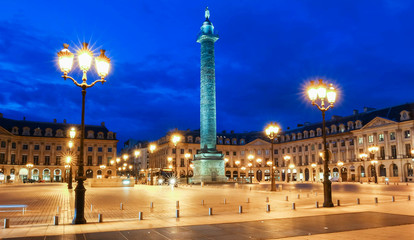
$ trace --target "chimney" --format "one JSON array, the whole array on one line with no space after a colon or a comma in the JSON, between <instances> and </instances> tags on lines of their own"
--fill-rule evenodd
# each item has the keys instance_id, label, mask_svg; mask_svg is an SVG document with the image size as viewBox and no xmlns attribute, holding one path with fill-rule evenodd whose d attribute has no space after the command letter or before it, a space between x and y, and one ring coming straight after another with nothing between
<instances>
[{"instance_id":1,"label":"chimney","mask_svg":"<svg viewBox=\"0 0 414 240\"><path fill-rule=\"evenodd\" d=\"M299 128L305 126L302 124L297 124L298 129Z\"/></svg>"},{"instance_id":2,"label":"chimney","mask_svg":"<svg viewBox=\"0 0 414 240\"><path fill-rule=\"evenodd\" d=\"M57 123L57 120L55 119L53 119L53 123Z\"/></svg>"},{"instance_id":3,"label":"chimney","mask_svg":"<svg viewBox=\"0 0 414 240\"><path fill-rule=\"evenodd\" d=\"M101 126L104 127L105 127L105 122L101 122Z\"/></svg>"},{"instance_id":4,"label":"chimney","mask_svg":"<svg viewBox=\"0 0 414 240\"><path fill-rule=\"evenodd\" d=\"M0 114L0 118L3 118L3 114L1 112Z\"/></svg>"},{"instance_id":5,"label":"chimney","mask_svg":"<svg viewBox=\"0 0 414 240\"><path fill-rule=\"evenodd\" d=\"M26 121L26 117L24 115L23 120L24 121Z\"/></svg>"},{"instance_id":6,"label":"chimney","mask_svg":"<svg viewBox=\"0 0 414 240\"><path fill-rule=\"evenodd\" d=\"M358 115L358 110L354 109L353 111L353 115Z\"/></svg>"},{"instance_id":7,"label":"chimney","mask_svg":"<svg viewBox=\"0 0 414 240\"><path fill-rule=\"evenodd\" d=\"M66 119L64 119L63 122L65 125L67 123Z\"/></svg>"},{"instance_id":8,"label":"chimney","mask_svg":"<svg viewBox=\"0 0 414 240\"><path fill-rule=\"evenodd\" d=\"M231 134L234 134L234 130L231 130Z\"/></svg>"},{"instance_id":9,"label":"chimney","mask_svg":"<svg viewBox=\"0 0 414 240\"><path fill-rule=\"evenodd\" d=\"M226 134L226 130L224 130L223 129L222 134Z\"/></svg>"}]
</instances>

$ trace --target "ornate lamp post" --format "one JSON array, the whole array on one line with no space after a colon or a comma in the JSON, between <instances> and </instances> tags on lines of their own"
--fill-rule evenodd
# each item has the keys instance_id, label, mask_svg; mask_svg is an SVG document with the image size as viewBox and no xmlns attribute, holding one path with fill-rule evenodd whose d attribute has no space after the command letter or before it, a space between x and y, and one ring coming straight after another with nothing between
<instances>
[{"instance_id":1,"label":"ornate lamp post","mask_svg":"<svg viewBox=\"0 0 414 240\"><path fill-rule=\"evenodd\" d=\"M290 155L286 155L284 156L283 157L283 158L285 161L286 162L285 165L289 166L291 157ZM289 182L289 177L286 175L288 175L288 171L286 171L285 178L286 182ZM292 175L292 171L290 174Z\"/></svg>"},{"instance_id":2,"label":"ornate lamp post","mask_svg":"<svg viewBox=\"0 0 414 240\"><path fill-rule=\"evenodd\" d=\"M314 171L316 175L316 171L317 170L314 170L317 166L317 164L316 163L312 163L311 166L313 170L312 171L312 174ZM312 175L313 179L312 178L313 183L316 179L316 176L315 177L313 173Z\"/></svg>"},{"instance_id":3,"label":"ornate lamp post","mask_svg":"<svg viewBox=\"0 0 414 240\"><path fill-rule=\"evenodd\" d=\"M136 175L135 182L136 185L138 182L139 174L139 170L137 160L138 162L138 157L140 156L140 152L139 150L135 150L134 153L135 158L134 163Z\"/></svg>"},{"instance_id":4,"label":"ornate lamp post","mask_svg":"<svg viewBox=\"0 0 414 240\"><path fill-rule=\"evenodd\" d=\"M293 182L293 170L295 167L295 166L292 162L290 165L289 163L289 167L291 174L290 173L290 178L291 180L289 181Z\"/></svg>"},{"instance_id":5,"label":"ornate lamp post","mask_svg":"<svg viewBox=\"0 0 414 240\"><path fill-rule=\"evenodd\" d=\"M246 168L247 167L242 166L241 169L241 170L245 172ZM243 182L243 179L242 180Z\"/></svg>"},{"instance_id":6,"label":"ornate lamp post","mask_svg":"<svg viewBox=\"0 0 414 240\"><path fill-rule=\"evenodd\" d=\"M29 170L28 171L28 180L32 179L31 178L30 171L31 167L32 169L34 165L30 162L26 164L26 166Z\"/></svg>"},{"instance_id":7,"label":"ornate lamp post","mask_svg":"<svg viewBox=\"0 0 414 240\"><path fill-rule=\"evenodd\" d=\"M150 164L151 163L152 163L150 167L150 174L151 178L150 181L150 185L153 185L153 167L156 165L152 162L155 161L150 159ZM151 155L150 153L150 157L151 159L151 157L153 154L156 148L156 145L154 144L150 144L149 148Z\"/></svg>"},{"instance_id":8,"label":"ornate lamp post","mask_svg":"<svg viewBox=\"0 0 414 240\"><path fill-rule=\"evenodd\" d=\"M317 85L312 80L307 92L309 98L313 105L317 107L322 113L323 124L322 128L322 132L324 152L325 157L324 164L324 183L323 181L324 189L324 200L323 207L333 207L331 182L329 179L328 165L329 161L329 157L328 150L326 144L326 131L325 112L334 106L336 99L336 92L331 83L329 87L324 83L322 79L320 79ZM327 106L325 106L325 100L330 104ZM316 103L317 98L318 100L319 98L320 104Z\"/></svg>"},{"instance_id":9,"label":"ornate lamp post","mask_svg":"<svg viewBox=\"0 0 414 240\"><path fill-rule=\"evenodd\" d=\"M266 162L266 165L269 166L269 172L270 170L269 174L273 169L272 168L273 162L270 160ZM277 189L273 190L271 188L271 191L275 191Z\"/></svg>"},{"instance_id":10,"label":"ornate lamp post","mask_svg":"<svg viewBox=\"0 0 414 240\"><path fill-rule=\"evenodd\" d=\"M251 169L253 164L250 162L248 164L249 169L249 173L250 183L252 183L252 177L251 172L252 170Z\"/></svg>"},{"instance_id":11,"label":"ornate lamp post","mask_svg":"<svg viewBox=\"0 0 414 240\"><path fill-rule=\"evenodd\" d=\"M190 153L186 153L185 155L186 163L186 168L187 166L186 173L186 181L188 185L189 183L189 178L188 171L189 163L189 159L191 155Z\"/></svg>"},{"instance_id":12,"label":"ornate lamp post","mask_svg":"<svg viewBox=\"0 0 414 240\"><path fill-rule=\"evenodd\" d=\"M240 175L239 170L240 161L238 160L235 161L235 162L237 169L237 177L236 181L238 181L239 175Z\"/></svg>"},{"instance_id":13,"label":"ornate lamp post","mask_svg":"<svg viewBox=\"0 0 414 240\"><path fill-rule=\"evenodd\" d=\"M171 141L174 145L175 149L175 155L174 168L175 166L174 175L177 179L178 178L177 169L178 154L177 149L178 142L181 140L181 136L175 134L171 137Z\"/></svg>"},{"instance_id":14,"label":"ornate lamp post","mask_svg":"<svg viewBox=\"0 0 414 240\"><path fill-rule=\"evenodd\" d=\"M82 82L78 83L75 79L67 75L72 69L74 54L69 51L69 44L64 44L64 49L57 53L60 70L64 73L62 77L66 80L68 78L73 81L74 84L82 89L82 106L80 152L80 156L78 159L78 166L77 185L75 189L75 201L74 218L71 224L85 224L86 220L84 216L85 194L86 190L83 183L86 179L84 175L84 149L85 127L84 121L85 113L85 103L86 89L91 87L99 82L103 83L106 82L105 78L108 74L110 65L110 59L105 56L105 50L101 50L101 54L95 58L95 64L97 72L101 79L95 81L90 84L87 84L87 75L86 75L92 64L93 58L93 53L88 47L88 43L83 43L83 47L77 52L79 67L83 72Z\"/></svg>"},{"instance_id":15,"label":"ornate lamp post","mask_svg":"<svg viewBox=\"0 0 414 240\"><path fill-rule=\"evenodd\" d=\"M278 133L280 129L278 125L272 122L266 127L265 132L266 134L271 141L271 153L272 163L271 165L275 166L276 164L274 161L274 155L273 157L274 151L274 145L273 147L274 140L277 136ZM270 171L271 169L271 191L276 191L276 189L274 171L271 166Z\"/></svg>"},{"instance_id":16,"label":"ornate lamp post","mask_svg":"<svg viewBox=\"0 0 414 240\"><path fill-rule=\"evenodd\" d=\"M376 153L379 149L379 147L377 146L372 146L368 148L368 150L372 156L372 159L370 155L371 160L371 164L373 164L374 172L374 178L376 185L378 182L376 169L376 165L378 162L379 161L375 159L375 155Z\"/></svg>"},{"instance_id":17,"label":"ornate lamp post","mask_svg":"<svg viewBox=\"0 0 414 240\"><path fill-rule=\"evenodd\" d=\"M106 167L106 165L100 165L100 168L102 172L102 173L101 177L103 174L104 176L103 171Z\"/></svg>"},{"instance_id":18,"label":"ornate lamp post","mask_svg":"<svg viewBox=\"0 0 414 240\"><path fill-rule=\"evenodd\" d=\"M68 185L68 189L72 189L73 188L72 183L73 169L73 165L72 158L73 154L72 149L74 145L73 139L76 137L76 130L73 126L69 131L69 136L71 140L68 143L69 151L68 156L70 157L66 159L66 162L69 167L69 172Z\"/></svg>"},{"instance_id":19,"label":"ornate lamp post","mask_svg":"<svg viewBox=\"0 0 414 240\"><path fill-rule=\"evenodd\" d=\"M368 157L369 156L365 153L360 153L362 154L359 154L360 159L363 161L364 175L365 178L366 176L366 170L365 161ZM362 183L362 180L361 181Z\"/></svg>"},{"instance_id":20,"label":"ornate lamp post","mask_svg":"<svg viewBox=\"0 0 414 240\"><path fill-rule=\"evenodd\" d=\"M68 189L72 189L73 188L72 183L73 182L72 178L73 174L73 170L72 165L73 165L72 158L71 156L67 156L66 158L66 162L67 166L69 169L68 185Z\"/></svg>"}]
</instances>

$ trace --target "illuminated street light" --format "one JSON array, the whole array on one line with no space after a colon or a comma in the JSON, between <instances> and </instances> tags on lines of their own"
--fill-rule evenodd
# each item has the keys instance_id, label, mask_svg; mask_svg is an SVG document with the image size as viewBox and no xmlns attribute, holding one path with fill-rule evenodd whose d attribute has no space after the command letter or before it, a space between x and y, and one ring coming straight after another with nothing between
<instances>
[{"instance_id":1,"label":"illuminated street light","mask_svg":"<svg viewBox=\"0 0 414 240\"><path fill-rule=\"evenodd\" d=\"M248 174L250 179L250 183L252 183L252 181L251 168L253 164L250 162L248 164L249 169L249 173ZM251 154L250 156L252 156Z\"/></svg>"},{"instance_id":2,"label":"illuminated street light","mask_svg":"<svg viewBox=\"0 0 414 240\"><path fill-rule=\"evenodd\" d=\"M375 155L376 153L379 149L379 147L377 146L372 146L368 148L368 150L372 156L373 156L371 160L371 164L373 164L374 174L374 178L376 185L378 182L376 168L376 164L379 162L375 159Z\"/></svg>"},{"instance_id":3,"label":"illuminated street light","mask_svg":"<svg viewBox=\"0 0 414 240\"><path fill-rule=\"evenodd\" d=\"M271 160L272 164L267 164L270 166L274 166L276 165L275 162L273 154L274 154L274 140L277 136L278 132L279 132L280 128L276 123L271 122L266 128L265 131L266 134L271 141ZM276 191L275 178L274 171L271 167L271 191Z\"/></svg>"},{"instance_id":4,"label":"illuminated street light","mask_svg":"<svg viewBox=\"0 0 414 240\"><path fill-rule=\"evenodd\" d=\"M236 159L235 164L237 168L237 177L236 181L238 181L240 173L239 172L239 166L241 162L238 160L237 161Z\"/></svg>"},{"instance_id":5,"label":"illuminated street light","mask_svg":"<svg viewBox=\"0 0 414 240\"><path fill-rule=\"evenodd\" d=\"M174 173L175 178L179 178L176 176L178 176L177 171L177 164L178 156L177 147L178 143L181 139L181 136L176 134L174 134L171 138L171 142L173 143L175 150L175 159L174 164L173 164L175 168Z\"/></svg>"},{"instance_id":6,"label":"illuminated street light","mask_svg":"<svg viewBox=\"0 0 414 240\"><path fill-rule=\"evenodd\" d=\"M116 162L118 163L122 160L120 158L116 158Z\"/></svg>"},{"instance_id":7,"label":"illuminated street light","mask_svg":"<svg viewBox=\"0 0 414 240\"><path fill-rule=\"evenodd\" d=\"M129 157L128 154L123 154L122 157L125 162Z\"/></svg>"},{"instance_id":8,"label":"illuminated street light","mask_svg":"<svg viewBox=\"0 0 414 240\"><path fill-rule=\"evenodd\" d=\"M291 182L293 182L293 170L295 167L296 166L292 163L293 164L289 164L289 167L291 171L289 172L291 172L290 177L291 178Z\"/></svg>"},{"instance_id":9,"label":"illuminated street light","mask_svg":"<svg viewBox=\"0 0 414 240\"><path fill-rule=\"evenodd\" d=\"M191 156L191 154L189 153L187 153L184 155L187 163L186 166L187 166L186 173L186 181L188 185L189 183L189 175L188 173L189 169L188 171L189 163L189 159Z\"/></svg>"},{"instance_id":10,"label":"illuminated street light","mask_svg":"<svg viewBox=\"0 0 414 240\"><path fill-rule=\"evenodd\" d=\"M84 149L85 127L84 119L85 117L85 103L86 89L92 87L99 82L103 83L106 82L105 77L109 74L110 59L104 55L105 51L101 49L101 55L96 58L95 59L96 70L101 79L95 81L90 84L87 84L87 72L91 66L93 58L93 53L88 47L88 43L83 43L82 48L77 52L78 58L78 64L83 73L82 82L79 83L73 78L67 75L73 67L74 54L69 51L67 43L63 45L64 49L57 53L58 57L58 63L60 68L63 73L63 78L72 80L74 84L82 89L82 104L81 125L80 152L78 162L77 186L75 190L75 201L74 216L72 224L85 224L86 220L84 216L85 196L85 192L86 190L83 183L86 179L84 175Z\"/></svg>"},{"instance_id":11,"label":"illuminated street light","mask_svg":"<svg viewBox=\"0 0 414 240\"><path fill-rule=\"evenodd\" d=\"M152 185L154 185L153 178L153 172L152 174L153 169L155 166L154 160L150 159L153 158L153 154L156 149L157 146L154 144L150 144L149 147L150 155L149 153L150 167L150 183ZM152 165L154 166L151 166Z\"/></svg>"},{"instance_id":12,"label":"illuminated street light","mask_svg":"<svg viewBox=\"0 0 414 240\"><path fill-rule=\"evenodd\" d=\"M110 160L110 165L114 165L115 161L114 160Z\"/></svg>"},{"instance_id":13,"label":"illuminated street light","mask_svg":"<svg viewBox=\"0 0 414 240\"><path fill-rule=\"evenodd\" d=\"M34 165L30 162L26 164L26 166L29 170L28 171L28 179L31 179L30 172L31 172L30 169L33 168Z\"/></svg>"},{"instance_id":14,"label":"illuminated street light","mask_svg":"<svg viewBox=\"0 0 414 240\"><path fill-rule=\"evenodd\" d=\"M140 166L141 168L140 163L138 168L138 159L136 159L140 156L141 152L139 150L135 150L134 153L135 158L134 163L135 169L134 173L135 171L135 184L139 183L138 182L139 176L139 172L140 170L139 171Z\"/></svg>"},{"instance_id":15,"label":"illuminated street light","mask_svg":"<svg viewBox=\"0 0 414 240\"><path fill-rule=\"evenodd\" d=\"M74 139L76 136L76 132L77 134L75 127L71 127L69 131L69 135L70 139L68 143L69 150L68 155L71 156L73 155L72 149L74 146ZM73 188L72 184L73 170L73 163L71 158L69 162L68 161L69 169L68 185L68 189L72 189Z\"/></svg>"},{"instance_id":16,"label":"illuminated street light","mask_svg":"<svg viewBox=\"0 0 414 240\"><path fill-rule=\"evenodd\" d=\"M322 131L323 142L324 154L325 157L324 162L324 180L323 184L324 188L324 200L323 207L333 207L332 196L332 191L331 182L329 179L329 168L328 170L329 157L328 150L326 144L326 131L325 112L334 106L335 100L336 102L336 97L337 93L332 84L329 85L329 87L324 83L322 79L320 79L318 84L312 81L307 91L309 99L313 105L317 107L322 113L322 118L323 122ZM326 100L330 104L326 107L325 105ZM316 102L319 98L320 105Z\"/></svg>"}]
</instances>

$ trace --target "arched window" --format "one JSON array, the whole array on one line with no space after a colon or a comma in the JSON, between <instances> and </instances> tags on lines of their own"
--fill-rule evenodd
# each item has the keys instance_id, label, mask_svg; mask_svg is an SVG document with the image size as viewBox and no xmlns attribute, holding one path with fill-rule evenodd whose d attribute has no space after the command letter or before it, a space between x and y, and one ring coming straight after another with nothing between
<instances>
[{"instance_id":1,"label":"arched window","mask_svg":"<svg viewBox=\"0 0 414 240\"><path fill-rule=\"evenodd\" d=\"M228 145L230 144L230 139L228 138L225 139L225 144Z\"/></svg>"},{"instance_id":2,"label":"arched window","mask_svg":"<svg viewBox=\"0 0 414 240\"><path fill-rule=\"evenodd\" d=\"M339 131L341 132L345 132L346 128L345 130L345 125L344 124L340 124L339 127Z\"/></svg>"},{"instance_id":3,"label":"arched window","mask_svg":"<svg viewBox=\"0 0 414 240\"><path fill-rule=\"evenodd\" d=\"M237 145L237 139L235 138L232 139L232 144L235 145Z\"/></svg>"},{"instance_id":4,"label":"arched window","mask_svg":"<svg viewBox=\"0 0 414 240\"><path fill-rule=\"evenodd\" d=\"M409 114L409 112L405 110L404 110L400 112L400 121L410 120L408 119L410 119Z\"/></svg>"},{"instance_id":5,"label":"arched window","mask_svg":"<svg viewBox=\"0 0 414 240\"><path fill-rule=\"evenodd\" d=\"M54 134L52 134L52 129L50 128L46 128L45 132L45 136L50 137Z\"/></svg>"},{"instance_id":6,"label":"arched window","mask_svg":"<svg viewBox=\"0 0 414 240\"><path fill-rule=\"evenodd\" d=\"M35 129L34 132L34 136L41 136L41 130L39 127Z\"/></svg>"},{"instance_id":7,"label":"arched window","mask_svg":"<svg viewBox=\"0 0 414 240\"><path fill-rule=\"evenodd\" d=\"M316 131L312 130L310 132L310 137L315 137L315 132Z\"/></svg>"},{"instance_id":8,"label":"arched window","mask_svg":"<svg viewBox=\"0 0 414 240\"><path fill-rule=\"evenodd\" d=\"M362 127L362 122L359 120L357 120L355 124L356 124L356 127L357 129Z\"/></svg>"},{"instance_id":9,"label":"arched window","mask_svg":"<svg viewBox=\"0 0 414 240\"><path fill-rule=\"evenodd\" d=\"M197 142L195 143L200 143L200 137L196 137L195 141Z\"/></svg>"},{"instance_id":10,"label":"arched window","mask_svg":"<svg viewBox=\"0 0 414 240\"><path fill-rule=\"evenodd\" d=\"M337 131L337 126L335 125L331 125L331 133L336 133Z\"/></svg>"},{"instance_id":11,"label":"arched window","mask_svg":"<svg viewBox=\"0 0 414 240\"><path fill-rule=\"evenodd\" d=\"M223 144L223 138L221 136L218 140L218 144Z\"/></svg>"},{"instance_id":12,"label":"arched window","mask_svg":"<svg viewBox=\"0 0 414 240\"><path fill-rule=\"evenodd\" d=\"M98 132L97 137L99 139L103 139L104 137L104 136L103 132Z\"/></svg>"},{"instance_id":13,"label":"arched window","mask_svg":"<svg viewBox=\"0 0 414 240\"><path fill-rule=\"evenodd\" d=\"M59 128L56 132L56 137L63 137L63 131L60 129Z\"/></svg>"},{"instance_id":14,"label":"arched window","mask_svg":"<svg viewBox=\"0 0 414 240\"><path fill-rule=\"evenodd\" d=\"M24 135L29 136L30 134L30 128L28 127L24 127L23 130L22 135Z\"/></svg>"},{"instance_id":15,"label":"arched window","mask_svg":"<svg viewBox=\"0 0 414 240\"><path fill-rule=\"evenodd\" d=\"M350 120L347 124L348 128L348 130L353 130L354 128L354 123L351 121Z\"/></svg>"},{"instance_id":16,"label":"arched window","mask_svg":"<svg viewBox=\"0 0 414 240\"><path fill-rule=\"evenodd\" d=\"M244 145L245 143L245 139L240 139L240 145Z\"/></svg>"},{"instance_id":17,"label":"arched window","mask_svg":"<svg viewBox=\"0 0 414 240\"><path fill-rule=\"evenodd\" d=\"M188 136L187 138L187 142L190 143L194 142L193 141L193 137L192 136Z\"/></svg>"},{"instance_id":18,"label":"arched window","mask_svg":"<svg viewBox=\"0 0 414 240\"><path fill-rule=\"evenodd\" d=\"M322 130L323 129L319 128L317 130L317 136L321 136L322 134Z\"/></svg>"},{"instance_id":19,"label":"arched window","mask_svg":"<svg viewBox=\"0 0 414 240\"><path fill-rule=\"evenodd\" d=\"M297 135L297 139L302 139L302 133L298 133Z\"/></svg>"},{"instance_id":20,"label":"arched window","mask_svg":"<svg viewBox=\"0 0 414 240\"><path fill-rule=\"evenodd\" d=\"M296 134L294 133L291 134L291 139L294 140L296 140Z\"/></svg>"},{"instance_id":21,"label":"arched window","mask_svg":"<svg viewBox=\"0 0 414 240\"><path fill-rule=\"evenodd\" d=\"M307 131L305 131L303 132L304 138L308 138L309 136L309 132Z\"/></svg>"},{"instance_id":22,"label":"arched window","mask_svg":"<svg viewBox=\"0 0 414 240\"><path fill-rule=\"evenodd\" d=\"M87 138L94 138L94 131L90 130L89 129L87 136Z\"/></svg>"},{"instance_id":23,"label":"arched window","mask_svg":"<svg viewBox=\"0 0 414 240\"><path fill-rule=\"evenodd\" d=\"M113 132L108 132L107 137L107 139L114 139L114 135Z\"/></svg>"},{"instance_id":24,"label":"arched window","mask_svg":"<svg viewBox=\"0 0 414 240\"><path fill-rule=\"evenodd\" d=\"M16 126L12 128L12 134L17 134L15 135L19 134L18 126L17 128Z\"/></svg>"}]
</instances>

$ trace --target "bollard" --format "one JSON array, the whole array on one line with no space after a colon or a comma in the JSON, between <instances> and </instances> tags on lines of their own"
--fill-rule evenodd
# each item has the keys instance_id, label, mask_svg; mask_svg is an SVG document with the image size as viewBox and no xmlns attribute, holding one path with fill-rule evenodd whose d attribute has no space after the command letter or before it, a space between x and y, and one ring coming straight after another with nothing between
<instances>
[{"instance_id":1,"label":"bollard","mask_svg":"<svg viewBox=\"0 0 414 240\"><path fill-rule=\"evenodd\" d=\"M249 199L248 197L246 202L249 203Z\"/></svg>"},{"instance_id":2,"label":"bollard","mask_svg":"<svg viewBox=\"0 0 414 240\"><path fill-rule=\"evenodd\" d=\"M201 205L204 205L204 200L202 200L201 203Z\"/></svg>"},{"instance_id":3,"label":"bollard","mask_svg":"<svg viewBox=\"0 0 414 240\"><path fill-rule=\"evenodd\" d=\"M143 212L139 212L139 217L138 215L139 219L139 220L143 220Z\"/></svg>"},{"instance_id":4,"label":"bollard","mask_svg":"<svg viewBox=\"0 0 414 240\"><path fill-rule=\"evenodd\" d=\"M213 209L211 208L209 208L209 214L210 216L213 215Z\"/></svg>"},{"instance_id":5,"label":"bollard","mask_svg":"<svg viewBox=\"0 0 414 240\"><path fill-rule=\"evenodd\" d=\"M226 204L226 198L224 198L224 204Z\"/></svg>"},{"instance_id":6,"label":"bollard","mask_svg":"<svg viewBox=\"0 0 414 240\"><path fill-rule=\"evenodd\" d=\"M300 199L300 194L298 194L297 197L297 199Z\"/></svg>"},{"instance_id":7,"label":"bollard","mask_svg":"<svg viewBox=\"0 0 414 240\"><path fill-rule=\"evenodd\" d=\"M176 208L179 208L179 201L176 201Z\"/></svg>"},{"instance_id":8,"label":"bollard","mask_svg":"<svg viewBox=\"0 0 414 240\"><path fill-rule=\"evenodd\" d=\"M250 186L250 190L251 192L251 188Z\"/></svg>"},{"instance_id":9,"label":"bollard","mask_svg":"<svg viewBox=\"0 0 414 240\"><path fill-rule=\"evenodd\" d=\"M410 195L408 195L408 201L412 200L411 199Z\"/></svg>"},{"instance_id":10,"label":"bollard","mask_svg":"<svg viewBox=\"0 0 414 240\"><path fill-rule=\"evenodd\" d=\"M287 197L286 195L285 200L288 201L288 196Z\"/></svg>"},{"instance_id":11,"label":"bollard","mask_svg":"<svg viewBox=\"0 0 414 240\"><path fill-rule=\"evenodd\" d=\"M269 202L269 197L266 197L266 202Z\"/></svg>"},{"instance_id":12,"label":"bollard","mask_svg":"<svg viewBox=\"0 0 414 240\"><path fill-rule=\"evenodd\" d=\"M91 213L93 210L93 205L91 204L90 209Z\"/></svg>"},{"instance_id":13,"label":"bollard","mask_svg":"<svg viewBox=\"0 0 414 240\"><path fill-rule=\"evenodd\" d=\"M98 222L101 223L103 222L103 215L102 214L98 214Z\"/></svg>"},{"instance_id":14,"label":"bollard","mask_svg":"<svg viewBox=\"0 0 414 240\"><path fill-rule=\"evenodd\" d=\"M376 205L377 203L378 205L378 198L376 196L374 200Z\"/></svg>"},{"instance_id":15,"label":"bollard","mask_svg":"<svg viewBox=\"0 0 414 240\"><path fill-rule=\"evenodd\" d=\"M295 203L293 201L292 206L292 210L293 210L297 209L295 207Z\"/></svg>"},{"instance_id":16,"label":"bollard","mask_svg":"<svg viewBox=\"0 0 414 240\"><path fill-rule=\"evenodd\" d=\"M120 210L123 210L123 203L120 203Z\"/></svg>"},{"instance_id":17,"label":"bollard","mask_svg":"<svg viewBox=\"0 0 414 240\"><path fill-rule=\"evenodd\" d=\"M58 215L54 216L54 225L58 225L58 216L56 216Z\"/></svg>"},{"instance_id":18,"label":"bollard","mask_svg":"<svg viewBox=\"0 0 414 240\"><path fill-rule=\"evenodd\" d=\"M4 221L4 228L9 228L10 226L10 224L9 219L5 218Z\"/></svg>"},{"instance_id":19,"label":"bollard","mask_svg":"<svg viewBox=\"0 0 414 240\"><path fill-rule=\"evenodd\" d=\"M179 211L181 210L177 209L176 212L176 218L179 218Z\"/></svg>"},{"instance_id":20,"label":"bollard","mask_svg":"<svg viewBox=\"0 0 414 240\"><path fill-rule=\"evenodd\" d=\"M243 212L242 207L240 204L239 209L239 214L241 214Z\"/></svg>"},{"instance_id":21,"label":"bollard","mask_svg":"<svg viewBox=\"0 0 414 240\"><path fill-rule=\"evenodd\" d=\"M153 208L153 202L150 203L150 208Z\"/></svg>"},{"instance_id":22,"label":"bollard","mask_svg":"<svg viewBox=\"0 0 414 240\"><path fill-rule=\"evenodd\" d=\"M270 212L270 204L267 204L266 207L266 212Z\"/></svg>"},{"instance_id":23,"label":"bollard","mask_svg":"<svg viewBox=\"0 0 414 240\"><path fill-rule=\"evenodd\" d=\"M337 202L337 206L340 206L340 200L338 198Z\"/></svg>"},{"instance_id":24,"label":"bollard","mask_svg":"<svg viewBox=\"0 0 414 240\"><path fill-rule=\"evenodd\" d=\"M360 203L360 199L358 197L357 199L357 205L361 204Z\"/></svg>"},{"instance_id":25,"label":"bollard","mask_svg":"<svg viewBox=\"0 0 414 240\"><path fill-rule=\"evenodd\" d=\"M315 203L315 207L318 208L319 208L319 204L317 200Z\"/></svg>"},{"instance_id":26,"label":"bollard","mask_svg":"<svg viewBox=\"0 0 414 240\"><path fill-rule=\"evenodd\" d=\"M395 202L395 196L392 196L392 202Z\"/></svg>"}]
</instances>

